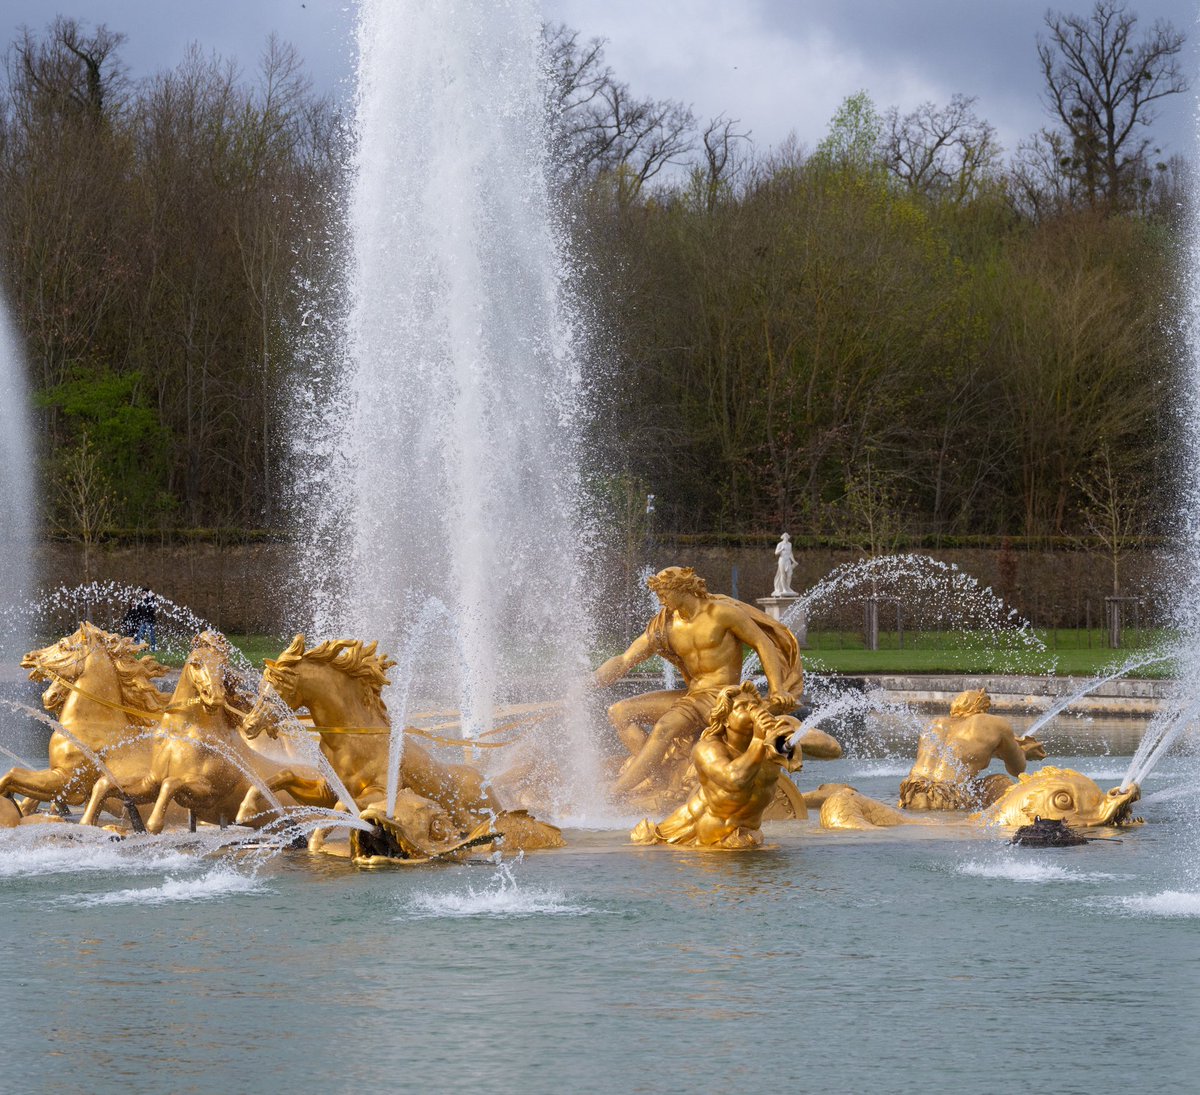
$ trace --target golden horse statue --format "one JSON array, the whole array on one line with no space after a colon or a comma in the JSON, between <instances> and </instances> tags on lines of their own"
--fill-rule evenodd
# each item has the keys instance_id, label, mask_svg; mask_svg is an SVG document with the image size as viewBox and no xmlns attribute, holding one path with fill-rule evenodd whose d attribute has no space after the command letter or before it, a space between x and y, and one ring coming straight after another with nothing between
<instances>
[{"instance_id":1,"label":"golden horse statue","mask_svg":"<svg viewBox=\"0 0 1200 1095\"><path fill-rule=\"evenodd\" d=\"M242 732L252 739L265 730L273 738L279 731L279 710L273 702L276 695L293 711L308 710L322 751L364 817L383 828L405 857L417 860L505 837L508 848L530 849L562 846L561 833L554 827L530 818L524 811L504 811L474 767L439 763L427 750L410 739L404 742L395 815L386 814L391 723L382 694L393 659L377 652L377 644L353 640L327 641L309 649L302 633L275 659L266 659L259 699L242 724ZM287 792L330 807L337 805L334 793L323 780L315 781L286 768L269 780L270 790ZM261 808L261 792L251 789L241 807L240 818ZM387 858L364 853L362 859Z\"/></svg>"},{"instance_id":2,"label":"golden horse statue","mask_svg":"<svg viewBox=\"0 0 1200 1095\"><path fill-rule=\"evenodd\" d=\"M1091 828L1101 826L1122 827L1139 823L1132 815L1133 804L1140 798L1140 790L1136 784L1103 792L1092 779L1074 770L1047 765L1033 773L1022 773L1017 782L987 809L958 819L974 825L1016 828L1032 824L1038 819L1060 821L1071 828ZM844 785L827 796L821 806L820 823L822 828L865 830L911 824L939 824L933 819L915 816L870 798Z\"/></svg>"},{"instance_id":3,"label":"golden horse statue","mask_svg":"<svg viewBox=\"0 0 1200 1095\"><path fill-rule=\"evenodd\" d=\"M0 796L20 794L36 803L51 802L60 807L84 803L103 774L88 754L93 752L107 768L113 762L133 770L148 771L153 744L148 731L157 723L168 699L152 682L169 671L151 656L137 656L147 647L83 621L74 633L51 645L27 653L20 663L32 680L48 684L42 696L43 707L60 722L49 742L49 767L41 771L16 767L0 778Z\"/></svg>"},{"instance_id":4,"label":"golden horse statue","mask_svg":"<svg viewBox=\"0 0 1200 1095\"><path fill-rule=\"evenodd\" d=\"M631 833L631 841L638 844L670 844L679 846L724 849L749 849L762 845L761 823L764 813L773 801L784 769L798 770L797 747L790 743L801 727L795 718L774 715L751 681L722 689L705 728L691 753L699 786L682 806L657 826L644 819Z\"/></svg>"},{"instance_id":5,"label":"golden horse statue","mask_svg":"<svg viewBox=\"0 0 1200 1095\"><path fill-rule=\"evenodd\" d=\"M137 766L141 758L118 754L108 766L118 783L103 775L95 784L81 823L93 824L105 799L119 791L137 804L155 803L145 827L153 834L163 830L172 801L191 812L193 820L222 825L234 819L248 790L265 774L272 774L280 768L254 752L239 733L239 726L253 699L243 692L230 662L230 646L224 636L207 630L197 635L154 737L149 765ZM271 817L264 815L249 822L257 827L268 823Z\"/></svg>"}]
</instances>

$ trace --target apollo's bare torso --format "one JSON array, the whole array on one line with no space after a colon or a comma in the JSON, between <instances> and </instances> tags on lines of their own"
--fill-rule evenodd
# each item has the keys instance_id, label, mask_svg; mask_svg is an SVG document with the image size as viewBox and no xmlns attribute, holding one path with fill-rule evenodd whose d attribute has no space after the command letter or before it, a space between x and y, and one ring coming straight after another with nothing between
<instances>
[{"instance_id":1,"label":"apollo's bare torso","mask_svg":"<svg viewBox=\"0 0 1200 1095\"><path fill-rule=\"evenodd\" d=\"M671 649L681 660L691 690L714 689L740 683L743 655L742 643L732 629L740 622L740 614L736 608L718 601L704 601L690 618L685 618L677 611L670 614L667 630L667 638Z\"/></svg>"}]
</instances>

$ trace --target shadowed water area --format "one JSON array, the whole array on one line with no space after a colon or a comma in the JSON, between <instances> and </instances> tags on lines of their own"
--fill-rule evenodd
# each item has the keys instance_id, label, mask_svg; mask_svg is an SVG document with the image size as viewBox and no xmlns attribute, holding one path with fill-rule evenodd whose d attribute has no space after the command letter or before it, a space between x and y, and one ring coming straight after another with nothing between
<instances>
[{"instance_id":1,"label":"shadowed water area","mask_svg":"<svg viewBox=\"0 0 1200 1095\"><path fill-rule=\"evenodd\" d=\"M294 850L263 859L251 852L204 855L187 835L58 848L25 833L0 833L0 951L16 977L0 1030L13 1085L87 1078L91 1090L230 1091L252 1086L531 1091L777 1089L784 1082L802 1089L994 1091L1006 1071L1044 1075L1048 1090L1089 1092L1104 1074L1136 1075L1146 1091L1187 1087L1200 1061L1192 1038L1200 887L1187 875L1195 833L1186 803L1165 802L1139 810L1149 823L1113 841L1057 850L1013 849L998 835L956 828L831 834L810 821L767 826L774 850L751 856L629 847L624 830L568 832L569 848L516 861L370 873ZM892 755L807 765L801 784L842 779L879 798L891 798L908 761ZM1119 780L1129 760L1090 732L1075 739L1076 755L1052 757L1110 784ZM1147 793L1191 771L1191 760L1167 758L1149 778Z\"/></svg>"}]
</instances>

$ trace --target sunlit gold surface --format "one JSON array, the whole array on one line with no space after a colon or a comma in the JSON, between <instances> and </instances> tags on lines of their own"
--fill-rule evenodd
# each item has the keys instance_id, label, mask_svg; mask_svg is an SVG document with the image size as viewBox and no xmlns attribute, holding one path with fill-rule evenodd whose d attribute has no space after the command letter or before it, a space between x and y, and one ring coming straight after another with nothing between
<instances>
[{"instance_id":1,"label":"sunlit gold surface","mask_svg":"<svg viewBox=\"0 0 1200 1095\"><path fill-rule=\"evenodd\" d=\"M266 660L260 697L244 721L242 729L250 738L264 731L277 734L279 713L274 701L275 695L294 711L305 709L311 714L321 750L366 818L383 818L386 804L390 722L382 694L392 660L360 640L338 640L307 649L304 635L298 635L278 658ZM446 847L468 838L479 826L504 812L477 770L467 765L441 763L414 741L404 743L399 785L409 793L398 797L392 833L427 856L443 854ZM510 851L562 846L561 833L555 827L531 820L506 835L505 848ZM334 795L327 787L315 788L312 782L285 770L270 781L271 790L285 790L302 799L322 790L326 804L334 806Z\"/></svg>"},{"instance_id":2,"label":"sunlit gold surface","mask_svg":"<svg viewBox=\"0 0 1200 1095\"><path fill-rule=\"evenodd\" d=\"M142 756L120 748L106 762L116 782L102 776L95 784L81 822L92 824L106 798L118 793L137 804L155 804L145 826L152 834L163 831L172 802L191 812L196 820L220 825L233 821L255 775L273 773L278 767L253 752L238 732L243 713L250 706L249 698L242 695L231 667L229 642L218 633L206 632L196 636L176 687L154 732L149 767L142 767ZM265 815L249 820L261 826L271 819Z\"/></svg>"},{"instance_id":3,"label":"sunlit gold surface","mask_svg":"<svg viewBox=\"0 0 1200 1095\"><path fill-rule=\"evenodd\" d=\"M84 622L74 633L49 646L29 652L21 661L31 680L48 684L41 699L46 710L58 720L64 730L54 730L49 743L49 768L38 771L16 767L0 779L0 795L21 794L36 802L77 805L87 800L101 773L71 736L98 755L107 767L119 763L141 773L149 771L152 747L147 731L156 725L168 699L151 682L168 671L151 656L137 656L147 647Z\"/></svg>"},{"instance_id":4,"label":"sunlit gold surface","mask_svg":"<svg viewBox=\"0 0 1200 1095\"><path fill-rule=\"evenodd\" d=\"M800 729L797 720L772 714L769 703L763 700L751 682L721 689L706 726L691 754L699 786L683 805L657 826L644 819L631 833L631 841L640 844L663 844L726 849L747 849L762 845L761 826L764 812L774 799L781 772L794 760L794 751L787 741Z\"/></svg>"},{"instance_id":5,"label":"sunlit gold surface","mask_svg":"<svg viewBox=\"0 0 1200 1095\"><path fill-rule=\"evenodd\" d=\"M1114 788L1105 793L1091 779L1074 770L1048 765L1031 774L1021 774L1018 782L988 809L971 815L970 820L979 824L1009 827L1031 824L1038 818L1063 821L1070 827L1117 826L1133 824L1132 805L1141 798L1139 786L1133 783L1125 790Z\"/></svg>"},{"instance_id":6,"label":"sunlit gold surface","mask_svg":"<svg viewBox=\"0 0 1200 1095\"><path fill-rule=\"evenodd\" d=\"M691 747L707 724L723 689L740 683L744 645L752 649L760 659L769 689L767 704L772 712L787 713L795 707L803 682L798 642L788 629L754 607L728 597L709 593L704 582L691 568L669 567L649 579L648 584L664 606L627 650L603 663L593 676L598 686L614 683L639 664L656 655L673 664L681 673L685 688L648 693L618 702L609 707L609 718L631 758L613 786L613 793L623 796L635 791L681 790L683 773L691 759Z\"/></svg>"},{"instance_id":7,"label":"sunlit gold surface","mask_svg":"<svg viewBox=\"0 0 1200 1095\"><path fill-rule=\"evenodd\" d=\"M899 809L870 798L851 788L843 787L826 796L820 807L820 826L825 829L863 830L911 824L937 824L931 819L907 814Z\"/></svg>"},{"instance_id":8,"label":"sunlit gold surface","mask_svg":"<svg viewBox=\"0 0 1200 1095\"><path fill-rule=\"evenodd\" d=\"M957 810L982 808L994 801L1012 785L1012 779L999 773L981 777L993 760L1000 760L1014 777L1024 772L1028 759L1043 759L1046 754L1040 743L1030 737L1017 738L1009 720L988 713L992 702L984 689L961 692L952 703L949 716L935 720L921 733L915 763L900 787L899 807L912 810Z\"/></svg>"},{"instance_id":9,"label":"sunlit gold surface","mask_svg":"<svg viewBox=\"0 0 1200 1095\"><path fill-rule=\"evenodd\" d=\"M986 810L970 814L944 815L946 822L963 821L976 825L1013 828L1033 823L1038 818L1062 821L1070 827L1121 826L1137 823L1131 814L1132 805L1141 795L1136 784L1123 791L1116 787L1106 793L1090 778L1074 770L1048 765L1033 773L1022 773L1017 782ZM829 795L821 807L820 824L825 829L865 829L908 824L938 824L933 819L906 812L876 801L846 786Z\"/></svg>"}]
</instances>

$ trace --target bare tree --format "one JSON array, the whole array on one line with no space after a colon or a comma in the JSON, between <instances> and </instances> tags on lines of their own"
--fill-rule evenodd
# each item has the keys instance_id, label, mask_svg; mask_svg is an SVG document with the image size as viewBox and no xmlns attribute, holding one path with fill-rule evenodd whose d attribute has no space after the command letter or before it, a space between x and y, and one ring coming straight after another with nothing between
<instances>
[{"instance_id":1,"label":"bare tree","mask_svg":"<svg viewBox=\"0 0 1200 1095\"><path fill-rule=\"evenodd\" d=\"M125 71L117 60L116 52L125 39L125 35L111 31L102 23L89 35L77 20L58 16L50 26L45 40L37 38L26 27L15 45L16 71L10 71L10 82L25 83L31 99L50 106L60 114L86 117L93 124L101 123L109 111L118 106L126 87Z\"/></svg>"},{"instance_id":2,"label":"bare tree","mask_svg":"<svg viewBox=\"0 0 1200 1095\"><path fill-rule=\"evenodd\" d=\"M627 84L617 79L604 60L603 41L597 38L581 44L578 32L563 25L545 27L546 56L551 114L558 121L558 151L561 170L567 182L574 185L606 173L618 173L633 197L669 164L680 163L693 146L694 118L689 108L673 100L639 99L632 94Z\"/></svg>"},{"instance_id":3,"label":"bare tree","mask_svg":"<svg viewBox=\"0 0 1200 1095\"><path fill-rule=\"evenodd\" d=\"M82 544L84 580L91 581L91 557L93 548L111 521L113 513L113 498L111 485L101 463L100 455L85 432L79 444L62 454L55 478L56 523L63 533Z\"/></svg>"},{"instance_id":4,"label":"bare tree","mask_svg":"<svg viewBox=\"0 0 1200 1095\"><path fill-rule=\"evenodd\" d=\"M1019 211L1036 221L1055 216L1077 204L1079 191L1078 181L1070 169L1071 158L1068 137L1060 132L1044 129L1020 144L1009 166L1008 177L1010 199Z\"/></svg>"},{"instance_id":5,"label":"bare tree","mask_svg":"<svg viewBox=\"0 0 1200 1095\"><path fill-rule=\"evenodd\" d=\"M1116 467L1110 448L1106 444L1098 454L1091 469L1075 481L1082 500L1080 514L1087 532L1102 547L1110 562L1113 597L1121 596L1120 567L1125 557L1138 546L1146 530L1146 520L1149 504L1139 481L1132 475Z\"/></svg>"},{"instance_id":6,"label":"bare tree","mask_svg":"<svg viewBox=\"0 0 1200 1095\"><path fill-rule=\"evenodd\" d=\"M1156 117L1155 104L1165 97L1185 91L1189 85L1178 64L1185 37L1167 22L1157 21L1146 36L1137 41L1134 36L1137 19L1120 0L1098 0L1089 16L1047 12L1048 38L1038 38L1038 53L1046 88L1046 107L1065 127L1070 143L1068 166L1079 179L1088 202L1115 210L1128 207L1137 193L1150 185L1149 157L1153 144L1147 130Z\"/></svg>"},{"instance_id":7,"label":"bare tree","mask_svg":"<svg viewBox=\"0 0 1200 1095\"><path fill-rule=\"evenodd\" d=\"M960 204L975 193L979 185L995 168L1000 153L994 128L974 113L975 98L956 93L947 105L939 107L928 101L910 113L902 116L894 106L885 114L881 145L890 170L914 192L938 195Z\"/></svg>"},{"instance_id":8,"label":"bare tree","mask_svg":"<svg viewBox=\"0 0 1200 1095\"><path fill-rule=\"evenodd\" d=\"M734 181L746 165L742 147L748 143L750 133L737 131L738 121L720 115L710 121L701 135L702 160L692 169L691 188L693 196L699 199L702 208L711 214L722 198L730 194Z\"/></svg>"}]
</instances>

